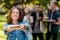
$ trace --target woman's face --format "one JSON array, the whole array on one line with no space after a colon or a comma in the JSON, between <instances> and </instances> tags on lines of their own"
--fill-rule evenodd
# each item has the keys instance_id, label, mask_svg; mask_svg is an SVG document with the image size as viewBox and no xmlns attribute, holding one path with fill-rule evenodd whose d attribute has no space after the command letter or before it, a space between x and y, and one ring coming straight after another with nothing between
<instances>
[{"instance_id":1,"label":"woman's face","mask_svg":"<svg viewBox=\"0 0 60 40\"><path fill-rule=\"evenodd\" d=\"M24 11L27 15L29 12L30 11L26 8L25 7Z\"/></svg>"},{"instance_id":2,"label":"woman's face","mask_svg":"<svg viewBox=\"0 0 60 40\"><path fill-rule=\"evenodd\" d=\"M19 10L15 8L15 9L12 10L11 15L12 20L18 20L19 16Z\"/></svg>"}]
</instances>

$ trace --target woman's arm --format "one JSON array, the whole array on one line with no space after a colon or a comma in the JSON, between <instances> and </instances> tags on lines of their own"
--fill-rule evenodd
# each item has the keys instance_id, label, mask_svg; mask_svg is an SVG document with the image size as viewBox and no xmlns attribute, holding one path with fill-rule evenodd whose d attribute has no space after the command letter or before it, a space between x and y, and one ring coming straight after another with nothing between
<instances>
[{"instance_id":1,"label":"woman's arm","mask_svg":"<svg viewBox=\"0 0 60 40\"><path fill-rule=\"evenodd\" d=\"M23 30L28 30L27 26L25 26L24 25Z\"/></svg>"},{"instance_id":2,"label":"woman's arm","mask_svg":"<svg viewBox=\"0 0 60 40\"><path fill-rule=\"evenodd\" d=\"M27 27L25 25L21 24L20 26L15 29L17 30L27 30Z\"/></svg>"},{"instance_id":3,"label":"woman's arm","mask_svg":"<svg viewBox=\"0 0 60 40\"><path fill-rule=\"evenodd\" d=\"M28 23L24 22L23 23L22 22L23 26L21 24L20 28L17 29L24 31L26 34L29 30L30 32L30 25Z\"/></svg>"},{"instance_id":4,"label":"woman's arm","mask_svg":"<svg viewBox=\"0 0 60 40\"><path fill-rule=\"evenodd\" d=\"M10 32L16 29L18 28L14 28L8 27L10 25L6 24L3 26L3 31L8 32Z\"/></svg>"},{"instance_id":5,"label":"woman's arm","mask_svg":"<svg viewBox=\"0 0 60 40\"><path fill-rule=\"evenodd\" d=\"M13 32L11 31L18 29L16 28L8 28L7 26L6 31L7 32Z\"/></svg>"}]
</instances>

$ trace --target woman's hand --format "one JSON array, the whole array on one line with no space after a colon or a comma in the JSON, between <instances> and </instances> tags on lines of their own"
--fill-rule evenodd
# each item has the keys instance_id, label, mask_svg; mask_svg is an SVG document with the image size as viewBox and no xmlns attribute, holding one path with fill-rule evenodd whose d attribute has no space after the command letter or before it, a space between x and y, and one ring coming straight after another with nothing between
<instances>
[{"instance_id":1,"label":"woman's hand","mask_svg":"<svg viewBox=\"0 0 60 40\"><path fill-rule=\"evenodd\" d=\"M21 26L11 27L7 27L6 30L8 32L12 32L14 30L27 30L27 27L23 25L19 25Z\"/></svg>"},{"instance_id":2,"label":"woman's hand","mask_svg":"<svg viewBox=\"0 0 60 40\"><path fill-rule=\"evenodd\" d=\"M21 26L16 29L18 30L27 30L27 27L24 25L19 25Z\"/></svg>"},{"instance_id":3,"label":"woman's hand","mask_svg":"<svg viewBox=\"0 0 60 40\"><path fill-rule=\"evenodd\" d=\"M7 27L6 30L8 32L13 32L11 31L18 29L16 28Z\"/></svg>"},{"instance_id":4,"label":"woman's hand","mask_svg":"<svg viewBox=\"0 0 60 40\"><path fill-rule=\"evenodd\" d=\"M12 32L10 31L17 30L19 27L19 25L8 25L8 27L6 29L7 32Z\"/></svg>"},{"instance_id":5,"label":"woman's hand","mask_svg":"<svg viewBox=\"0 0 60 40\"><path fill-rule=\"evenodd\" d=\"M25 30L27 30L27 27L25 26L22 28Z\"/></svg>"}]
</instances>

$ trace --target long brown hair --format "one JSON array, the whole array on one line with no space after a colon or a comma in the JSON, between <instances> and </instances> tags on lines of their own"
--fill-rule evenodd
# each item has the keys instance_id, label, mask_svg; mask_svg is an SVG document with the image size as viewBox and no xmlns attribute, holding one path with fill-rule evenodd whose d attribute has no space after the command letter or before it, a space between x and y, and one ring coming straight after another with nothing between
<instances>
[{"instance_id":1,"label":"long brown hair","mask_svg":"<svg viewBox=\"0 0 60 40\"><path fill-rule=\"evenodd\" d=\"M12 7L9 12L8 19L7 17L7 22L8 24L12 23L12 19L11 16L12 10L16 8L17 9L19 10L19 15L18 22L22 22L23 21L23 17L24 17L22 14L21 10L16 7Z\"/></svg>"}]
</instances>

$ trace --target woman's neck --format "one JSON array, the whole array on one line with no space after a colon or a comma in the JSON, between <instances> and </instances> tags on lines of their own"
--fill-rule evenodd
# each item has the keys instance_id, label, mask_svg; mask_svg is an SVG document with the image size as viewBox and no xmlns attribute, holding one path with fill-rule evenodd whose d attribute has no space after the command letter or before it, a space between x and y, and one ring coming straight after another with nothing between
<instances>
[{"instance_id":1,"label":"woman's neck","mask_svg":"<svg viewBox=\"0 0 60 40\"><path fill-rule=\"evenodd\" d=\"M12 22L15 26L18 22L17 20L13 20Z\"/></svg>"}]
</instances>

